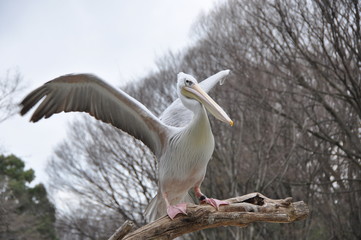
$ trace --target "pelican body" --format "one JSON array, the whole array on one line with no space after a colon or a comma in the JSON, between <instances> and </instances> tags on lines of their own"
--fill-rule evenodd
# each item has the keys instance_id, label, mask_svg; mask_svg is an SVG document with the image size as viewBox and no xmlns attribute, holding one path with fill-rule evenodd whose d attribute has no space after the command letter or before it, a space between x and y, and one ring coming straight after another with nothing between
<instances>
[{"instance_id":1,"label":"pelican body","mask_svg":"<svg viewBox=\"0 0 361 240\"><path fill-rule=\"evenodd\" d=\"M223 110L207 93L215 85L229 74L229 70L224 70L215 74L198 84L197 80L189 74L179 73L177 77L177 90L178 98L163 112L159 118L153 115L146 107L123 91L115 89L96 76L89 74L73 74L61 76L46 83L26 96L22 102L21 116L26 113L45 97L32 116L30 121L36 122L43 118L47 118L56 113L75 111L86 112L98 119L122 130L146 144L159 160L158 193L150 202L145 213L150 222L166 214L172 219L178 214L186 214L186 202L193 202L192 198L188 195L188 191L193 188L196 196L200 201L210 204L217 208L219 205L228 203L216 199L208 198L201 192L200 187L206 173L206 168L214 150L214 140L209 121L207 111L221 121L228 123L232 126L233 122Z\"/></svg>"}]
</instances>

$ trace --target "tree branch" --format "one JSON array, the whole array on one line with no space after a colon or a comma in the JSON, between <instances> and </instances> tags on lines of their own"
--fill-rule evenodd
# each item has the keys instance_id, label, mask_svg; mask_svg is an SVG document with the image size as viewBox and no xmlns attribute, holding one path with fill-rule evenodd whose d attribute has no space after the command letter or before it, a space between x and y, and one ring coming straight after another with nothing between
<instances>
[{"instance_id":1,"label":"tree branch","mask_svg":"<svg viewBox=\"0 0 361 240\"><path fill-rule=\"evenodd\" d=\"M132 232L134 225L129 221L125 222L113 235L109 240L153 239L171 239L192 232L208 228L212 228L222 226L234 226L245 227L254 222L288 223L304 219L308 216L309 210L306 204L302 201L296 202L292 202L292 198L276 200L268 198L259 193L252 193L245 195L225 200L231 204L221 206L218 211L209 205L203 205L187 204L187 216L177 216L174 220L170 220L167 215Z\"/></svg>"}]
</instances>

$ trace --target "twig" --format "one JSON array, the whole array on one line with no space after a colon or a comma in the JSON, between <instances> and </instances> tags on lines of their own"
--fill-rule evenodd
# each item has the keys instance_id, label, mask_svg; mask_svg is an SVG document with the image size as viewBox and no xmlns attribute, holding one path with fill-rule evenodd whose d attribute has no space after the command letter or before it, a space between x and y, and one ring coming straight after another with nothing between
<instances>
[{"instance_id":1,"label":"twig","mask_svg":"<svg viewBox=\"0 0 361 240\"><path fill-rule=\"evenodd\" d=\"M135 225L132 221L126 220L123 225L117 229L115 233L108 239L110 240L119 240L123 239L125 235L132 231L134 229Z\"/></svg>"}]
</instances>

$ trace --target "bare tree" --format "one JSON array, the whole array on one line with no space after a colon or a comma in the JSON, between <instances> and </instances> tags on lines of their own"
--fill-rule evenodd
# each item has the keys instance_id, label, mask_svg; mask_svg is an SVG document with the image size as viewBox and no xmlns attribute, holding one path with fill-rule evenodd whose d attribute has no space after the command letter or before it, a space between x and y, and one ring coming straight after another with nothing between
<instances>
[{"instance_id":1,"label":"bare tree","mask_svg":"<svg viewBox=\"0 0 361 240\"><path fill-rule=\"evenodd\" d=\"M19 73L19 72L12 73L10 70L6 72L5 76L1 77L0 78L0 123L17 113L17 104L15 101L15 99L17 95L21 90L21 83L22 79Z\"/></svg>"},{"instance_id":2,"label":"bare tree","mask_svg":"<svg viewBox=\"0 0 361 240\"><path fill-rule=\"evenodd\" d=\"M360 6L358 1L231 1L214 15L201 22L200 33L208 40L203 42L203 50L208 43L210 51L201 51L217 56L218 61L226 65L234 66L235 79L232 83L238 97L238 102L243 111L242 126L248 126L252 135L244 136L248 131L242 127L241 140L238 151L249 171L258 178L247 182L260 191L268 191L279 194L286 191L310 201L322 216L308 222L304 231L305 236L313 238L319 230L326 236L341 239L351 239L360 237L359 227L361 216L358 202L360 186L360 114L360 16ZM249 156L255 165L246 165ZM199 54L194 50L191 56ZM324 206L317 206L320 201ZM353 206L352 210L345 206ZM258 231L259 236L264 231Z\"/></svg>"},{"instance_id":3,"label":"bare tree","mask_svg":"<svg viewBox=\"0 0 361 240\"><path fill-rule=\"evenodd\" d=\"M84 118L82 121L75 121L69 130L70 135L68 140L61 144L55 152L55 156L47 167L54 181L53 189L57 189L64 192L69 192L79 197L88 204L96 206L100 205L112 211L118 212L123 219L131 219L138 224L144 223L144 219L142 214L146 204L152 197L154 193L156 168L154 159L147 148L139 142L131 137L121 132L114 129L113 127Z\"/></svg>"},{"instance_id":4,"label":"bare tree","mask_svg":"<svg viewBox=\"0 0 361 240\"><path fill-rule=\"evenodd\" d=\"M65 211L63 206L61 211L58 214L57 226L56 226L59 238L65 240L87 240L106 239L109 237L109 233L118 227L124 220L120 218L118 213L114 211L106 210L99 205L89 204L85 201L81 201L81 204L77 204L76 206L69 206Z\"/></svg>"}]
</instances>

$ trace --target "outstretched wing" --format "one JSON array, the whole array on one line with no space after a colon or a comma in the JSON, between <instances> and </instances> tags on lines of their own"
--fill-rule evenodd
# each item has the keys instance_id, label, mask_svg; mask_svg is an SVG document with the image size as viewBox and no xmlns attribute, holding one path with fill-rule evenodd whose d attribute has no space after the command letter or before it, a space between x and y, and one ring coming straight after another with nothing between
<instances>
[{"instance_id":1,"label":"outstretched wing","mask_svg":"<svg viewBox=\"0 0 361 240\"><path fill-rule=\"evenodd\" d=\"M167 138L169 128L150 112L146 107L123 91L115 89L94 75L88 74L73 74L62 76L48 82L33 91L21 102L22 108L20 114L23 115L44 98L44 99L33 114L30 121L36 122L43 118L48 118L56 113L76 111L81 112L86 112L93 116L97 119L110 124L124 131L138 139L148 146L155 155L159 156Z\"/></svg>"},{"instance_id":2,"label":"outstretched wing","mask_svg":"<svg viewBox=\"0 0 361 240\"><path fill-rule=\"evenodd\" d=\"M160 120L165 124L176 127L182 127L189 123L191 120L193 115L192 111L191 111L185 107L184 106L179 98L177 98L171 105L166 108L160 116ZM229 74L230 70L223 70L211 76L199 83L199 84L204 91L208 93L218 82L222 82L228 74Z\"/></svg>"},{"instance_id":3,"label":"outstretched wing","mask_svg":"<svg viewBox=\"0 0 361 240\"><path fill-rule=\"evenodd\" d=\"M201 87L204 91L208 93L217 83L223 84L223 82L230 72L230 70L223 70L211 76L199 83Z\"/></svg>"}]
</instances>

